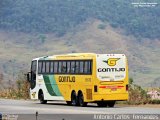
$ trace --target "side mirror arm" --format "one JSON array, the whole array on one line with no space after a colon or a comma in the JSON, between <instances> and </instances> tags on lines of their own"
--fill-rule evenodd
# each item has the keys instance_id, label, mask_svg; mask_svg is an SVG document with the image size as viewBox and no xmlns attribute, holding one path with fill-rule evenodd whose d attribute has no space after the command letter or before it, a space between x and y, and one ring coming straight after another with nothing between
<instances>
[{"instance_id":1,"label":"side mirror arm","mask_svg":"<svg viewBox=\"0 0 160 120\"><path fill-rule=\"evenodd\" d=\"M29 73L25 74L27 77L27 81L30 82L31 80L31 72L27 72Z\"/></svg>"}]
</instances>

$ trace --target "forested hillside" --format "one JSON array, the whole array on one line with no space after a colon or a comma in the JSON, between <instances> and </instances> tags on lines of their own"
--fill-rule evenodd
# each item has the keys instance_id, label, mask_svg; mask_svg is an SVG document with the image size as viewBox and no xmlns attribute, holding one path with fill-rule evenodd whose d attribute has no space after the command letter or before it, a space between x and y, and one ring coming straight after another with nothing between
<instances>
[{"instance_id":1,"label":"forested hillside","mask_svg":"<svg viewBox=\"0 0 160 120\"><path fill-rule=\"evenodd\" d=\"M160 38L160 28L158 25L160 22L160 7L158 4L156 7L148 8L149 7L135 8L132 4L132 2L159 2L159 0L87 0L89 1L83 0L32 0L34 1L28 0L0 0L0 29L6 30L19 31L29 33L33 33L37 32L42 33L55 33L59 36L63 36L66 32L74 30L74 27L90 18L93 18L101 20L105 22L109 22L112 26L112 27L124 29L124 34L129 35L133 35L139 38L149 38L153 39Z\"/></svg>"},{"instance_id":2,"label":"forested hillside","mask_svg":"<svg viewBox=\"0 0 160 120\"><path fill-rule=\"evenodd\" d=\"M3 74L3 78L7 84L11 84L10 81L14 82L17 78L18 72L23 71L29 71L31 60L36 57L47 55L61 54L75 52L113 53L123 53L127 55L129 66L129 73L135 82L143 86L156 87L160 87L160 59L160 26L160 0L0 0L0 74ZM134 7L133 2L142 2L157 3L155 7Z\"/></svg>"}]
</instances>

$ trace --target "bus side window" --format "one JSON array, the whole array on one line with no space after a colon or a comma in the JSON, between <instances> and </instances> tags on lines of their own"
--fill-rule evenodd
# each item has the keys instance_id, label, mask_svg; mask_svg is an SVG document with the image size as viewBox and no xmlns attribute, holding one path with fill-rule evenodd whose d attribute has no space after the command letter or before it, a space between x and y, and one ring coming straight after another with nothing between
<instances>
[{"instance_id":1,"label":"bus side window","mask_svg":"<svg viewBox=\"0 0 160 120\"><path fill-rule=\"evenodd\" d=\"M62 62L60 60L58 63L58 73L62 73Z\"/></svg>"},{"instance_id":2,"label":"bus side window","mask_svg":"<svg viewBox=\"0 0 160 120\"><path fill-rule=\"evenodd\" d=\"M38 64L38 74L41 74L42 72L42 61L39 61Z\"/></svg>"},{"instance_id":3,"label":"bus side window","mask_svg":"<svg viewBox=\"0 0 160 120\"><path fill-rule=\"evenodd\" d=\"M79 61L76 61L75 68L75 73L79 73L79 67L80 69L79 65Z\"/></svg>"},{"instance_id":4,"label":"bus side window","mask_svg":"<svg viewBox=\"0 0 160 120\"><path fill-rule=\"evenodd\" d=\"M71 73L71 62L69 61L67 61L67 73Z\"/></svg>"},{"instance_id":5,"label":"bus side window","mask_svg":"<svg viewBox=\"0 0 160 120\"><path fill-rule=\"evenodd\" d=\"M83 73L84 71L84 62L82 61L80 61L80 73Z\"/></svg>"},{"instance_id":6,"label":"bus side window","mask_svg":"<svg viewBox=\"0 0 160 120\"><path fill-rule=\"evenodd\" d=\"M71 73L75 73L75 61L71 61Z\"/></svg>"},{"instance_id":7,"label":"bus side window","mask_svg":"<svg viewBox=\"0 0 160 120\"><path fill-rule=\"evenodd\" d=\"M54 73L58 73L58 61L54 61Z\"/></svg>"},{"instance_id":8,"label":"bus side window","mask_svg":"<svg viewBox=\"0 0 160 120\"><path fill-rule=\"evenodd\" d=\"M91 72L91 61L85 61L84 64L84 73L86 74L90 74Z\"/></svg>"},{"instance_id":9,"label":"bus side window","mask_svg":"<svg viewBox=\"0 0 160 120\"><path fill-rule=\"evenodd\" d=\"M54 73L54 62L52 61L50 61L50 73Z\"/></svg>"},{"instance_id":10,"label":"bus side window","mask_svg":"<svg viewBox=\"0 0 160 120\"><path fill-rule=\"evenodd\" d=\"M88 73L91 73L92 69L92 62L90 61L88 61Z\"/></svg>"},{"instance_id":11,"label":"bus side window","mask_svg":"<svg viewBox=\"0 0 160 120\"><path fill-rule=\"evenodd\" d=\"M67 71L67 65L66 61L63 61L62 64L61 69L62 73L66 73Z\"/></svg>"},{"instance_id":12,"label":"bus side window","mask_svg":"<svg viewBox=\"0 0 160 120\"><path fill-rule=\"evenodd\" d=\"M45 73L50 73L50 62L48 61L46 61L46 69Z\"/></svg>"},{"instance_id":13,"label":"bus side window","mask_svg":"<svg viewBox=\"0 0 160 120\"><path fill-rule=\"evenodd\" d=\"M84 63L84 73L86 74L88 70L87 71L88 66L88 62L86 60Z\"/></svg>"},{"instance_id":14,"label":"bus side window","mask_svg":"<svg viewBox=\"0 0 160 120\"><path fill-rule=\"evenodd\" d=\"M42 73L43 75L46 71L46 62L44 60L42 63Z\"/></svg>"}]
</instances>

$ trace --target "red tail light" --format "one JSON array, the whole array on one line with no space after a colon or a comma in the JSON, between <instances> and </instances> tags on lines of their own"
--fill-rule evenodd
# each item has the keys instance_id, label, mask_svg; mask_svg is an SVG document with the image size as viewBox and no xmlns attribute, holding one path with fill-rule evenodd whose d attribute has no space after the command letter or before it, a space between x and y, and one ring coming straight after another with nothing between
<instances>
[{"instance_id":1,"label":"red tail light","mask_svg":"<svg viewBox=\"0 0 160 120\"><path fill-rule=\"evenodd\" d=\"M128 85L126 85L126 91L128 91Z\"/></svg>"}]
</instances>

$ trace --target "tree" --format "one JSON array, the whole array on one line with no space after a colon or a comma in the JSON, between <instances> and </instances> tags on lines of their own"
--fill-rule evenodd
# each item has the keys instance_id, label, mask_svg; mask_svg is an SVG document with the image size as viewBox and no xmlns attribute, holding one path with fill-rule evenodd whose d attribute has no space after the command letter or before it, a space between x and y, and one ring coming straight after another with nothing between
<instances>
[{"instance_id":1,"label":"tree","mask_svg":"<svg viewBox=\"0 0 160 120\"><path fill-rule=\"evenodd\" d=\"M29 98L29 83L26 78L25 73L27 72L22 71L24 72L21 72L19 73L16 81L17 89L17 97L20 98L26 99Z\"/></svg>"},{"instance_id":2,"label":"tree","mask_svg":"<svg viewBox=\"0 0 160 120\"><path fill-rule=\"evenodd\" d=\"M129 78L129 84L133 84L133 78Z\"/></svg>"},{"instance_id":3,"label":"tree","mask_svg":"<svg viewBox=\"0 0 160 120\"><path fill-rule=\"evenodd\" d=\"M147 93L141 86L134 84L132 83L134 83L133 78L129 78L129 99L128 104L137 104L135 105L141 104L145 104L149 102L150 98L147 94Z\"/></svg>"},{"instance_id":4,"label":"tree","mask_svg":"<svg viewBox=\"0 0 160 120\"><path fill-rule=\"evenodd\" d=\"M0 73L0 85L2 83L3 79L3 73Z\"/></svg>"}]
</instances>

